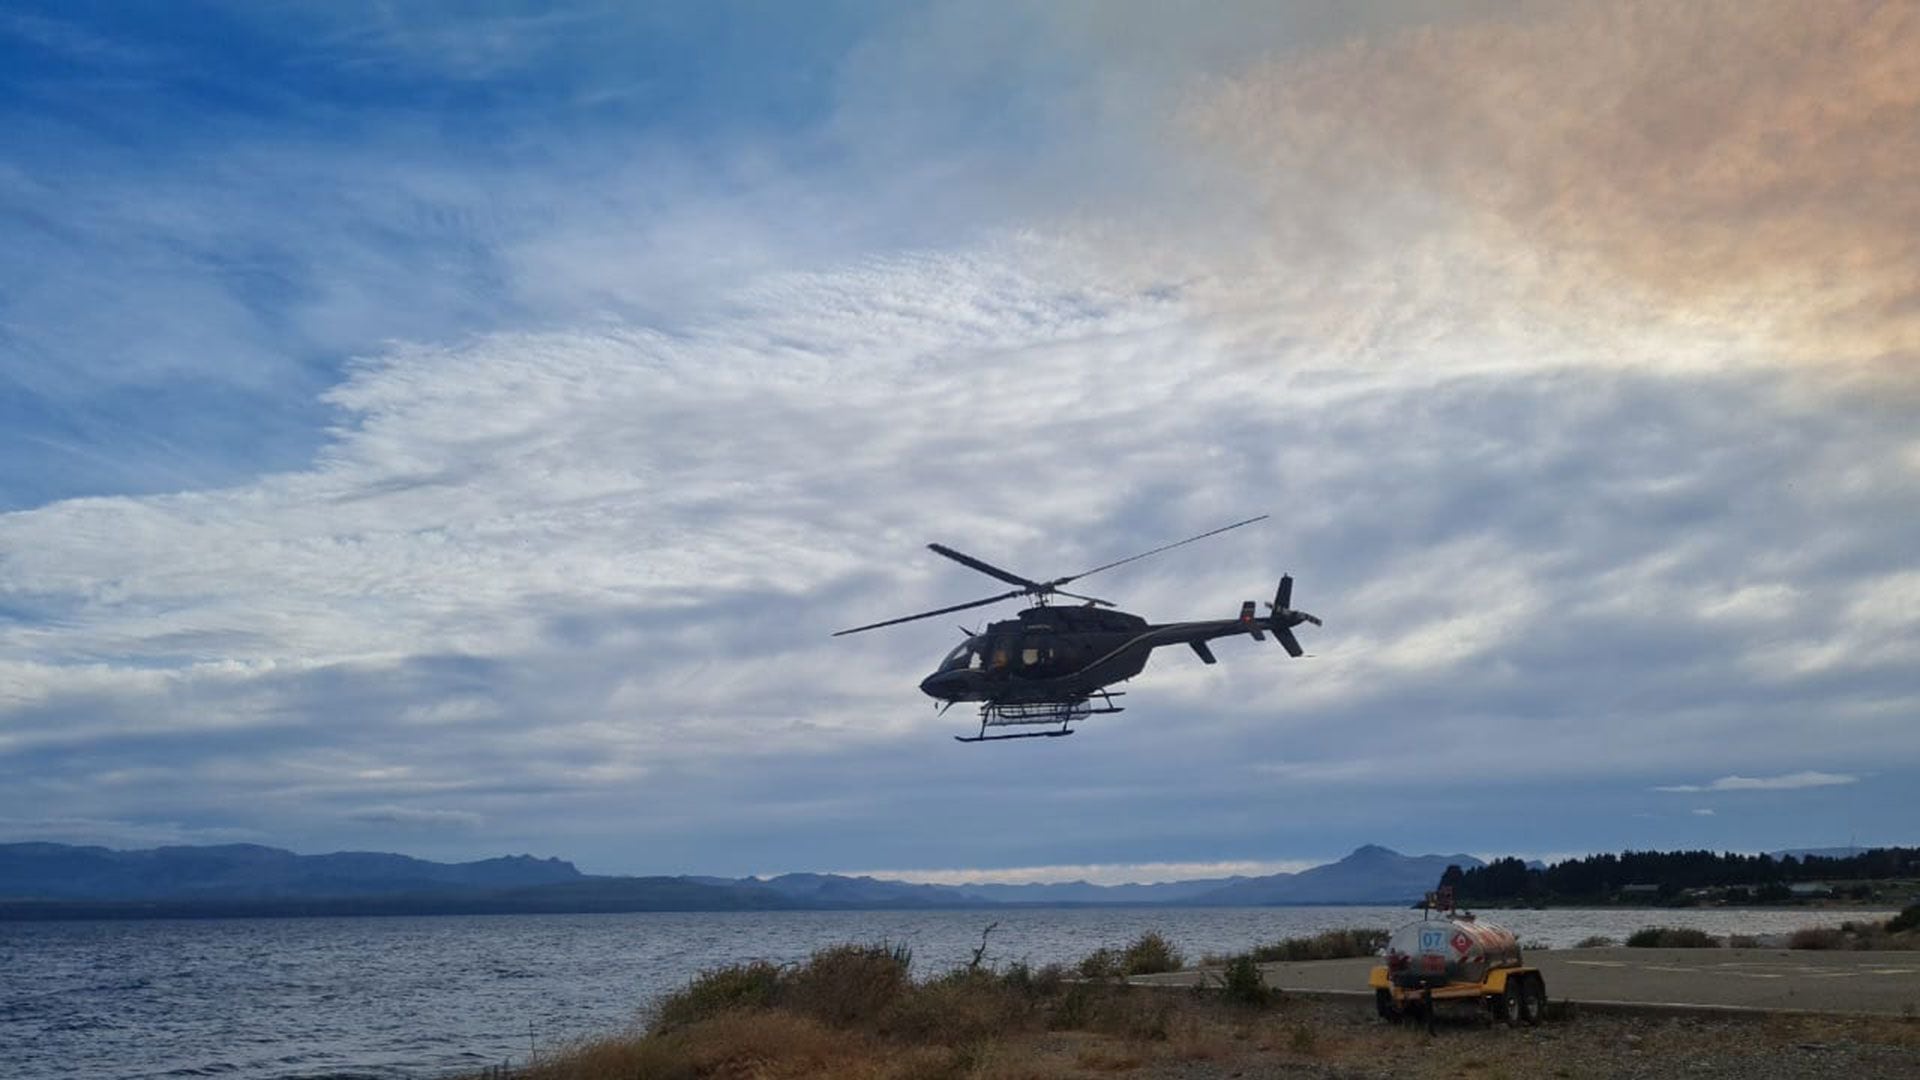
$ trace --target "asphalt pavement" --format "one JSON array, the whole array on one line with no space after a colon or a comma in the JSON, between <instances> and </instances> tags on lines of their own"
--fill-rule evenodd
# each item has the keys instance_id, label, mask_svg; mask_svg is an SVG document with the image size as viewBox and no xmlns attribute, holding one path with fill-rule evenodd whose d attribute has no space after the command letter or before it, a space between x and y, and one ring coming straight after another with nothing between
<instances>
[{"instance_id":1,"label":"asphalt pavement","mask_svg":"<svg viewBox=\"0 0 1920 1080\"><path fill-rule=\"evenodd\" d=\"M1541 972L1551 1000L1600 1005L1615 1004L1686 1008L1783 1010L1920 1017L1920 952L1831 951L1764 949L1667 949L1601 948L1526 951L1524 961ZM1287 992L1367 992L1367 978L1376 958L1261 964L1267 984ZM1200 972L1189 971L1133 978L1141 985L1191 985L1202 977Z\"/></svg>"}]
</instances>

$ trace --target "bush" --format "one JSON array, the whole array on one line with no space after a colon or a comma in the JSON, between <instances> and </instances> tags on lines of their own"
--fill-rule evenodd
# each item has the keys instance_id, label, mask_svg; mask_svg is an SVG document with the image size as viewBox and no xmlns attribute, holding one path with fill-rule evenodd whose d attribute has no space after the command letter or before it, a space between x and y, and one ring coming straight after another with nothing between
<instances>
[{"instance_id":1,"label":"bush","mask_svg":"<svg viewBox=\"0 0 1920 1080\"><path fill-rule=\"evenodd\" d=\"M1118 976L1122 973L1121 958L1112 949L1103 948L1095 951L1082 959L1077 966L1080 977L1087 979L1106 979Z\"/></svg>"},{"instance_id":2,"label":"bush","mask_svg":"<svg viewBox=\"0 0 1920 1080\"><path fill-rule=\"evenodd\" d=\"M1066 969L1060 963L1049 963L1032 972L1027 987L1029 993L1034 996L1051 997L1060 991L1066 980Z\"/></svg>"},{"instance_id":3,"label":"bush","mask_svg":"<svg viewBox=\"0 0 1920 1080\"><path fill-rule=\"evenodd\" d=\"M1126 975L1143 975L1177 971L1183 966L1184 956L1157 932L1150 931L1143 934L1128 945L1123 956L1123 968Z\"/></svg>"},{"instance_id":4,"label":"bush","mask_svg":"<svg viewBox=\"0 0 1920 1080\"><path fill-rule=\"evenodd\" d=\"M782 1003L834 1026L847 1026L874 1019L909 987L910 950L905 946L874 945L842 945L819 951L790 975Z\"/></svg>"},{"instance_id":5,"label":"bush","mask_svg":"<svg viewBox=\"0 0 1920 1080\"><path fill-rule=\"evenodd\" d=\"M1067 986L1054 1005L1048 1016L1048 1028L1055 1030L1081 1030L1089 1025L1098 1006L1100 991L1095 987L1085 983L1075 983Z\"/></svg>"},{"instance_id":6,"label":"bush","mask_svg":"<svg viewBox=\"0 0 1920 1080\"><path fill-rule=\"evenodd\" d=\"M1258 962L1322 960L1374 956L1384 947L1390 935L1387 930L1374 928L1346 928L1324 931L1310 937L1295 937L1256 947L1250 955Z\"/></svg>"},{"instance_id":7,"label":"bush","mask_svg":"<svg viewBox=\"0 0 1920 1080\"><path fill-rule=\"evenodd\" d=\"M1693 928L1647 927L1636 931L1627 938L1626 946L1637 948L1709 948L1718 947L1718 941L1705 931Z\"/></svg>"},{"instance_id":8,"label":"bush","mask_svg":"<svg viewBox=\"0 0 1920 1080\"><path fill-rule=\"evenodd\" d=\"M1897 915L1885 924L1885 929L1890 933L1899 933L1920 928L1920 901L1906 907Z\"/></svg>"},{"instance_id":9,"label":"bush","mask_svg":"<svg viewBox=\"0 0 1920 1080\"><path fill-rule=\"evenodd\" d=\"M1605 948L1614 947L1619 944L1615 939L1602 935L1591 935L1580 940L1574 947L1583 949L1588 948Z\"/></svg>"},{"instance_id":10,"label":"bush","mask_svg":"<svg viewBox=\"0 0 1920 1080\"><path fill-rule=\"evenodd\" d=\"M729 1011L766 1008L774 1004L781 989L784 972L777 966L764 960L701 971L685 989L668 994L659 1000L649 1030L662 1032L685 1026Z\"/></svg>"},{"instance_id":11,"label":"bush","mask_svg":"<svg viewBox=\"0 0 1920 1080\"><path fill-rule=\"evenodd\" d=\"M1027 1009L1026 996L985 971L961 971L923 985L912 987L886 1005L879 1019L879 1029L886 1035L910 1041L956 1047L976 1043L1019 1023Z\"/></svg>"},{"instance_id":12,"label":"bush","mask_svg":"<svg viewBox=\"0 0 1920 1080\"><path fill-rule=\"evenodd\" d=\"M1792 949L1819 950L1837 950L1850 948L1849 934L1843 929L1809 927L1794 931L1788 938L1788 947Z\"/></svg>"},{"instance_id":13,"label":"bush","mask_svg":"<svg viewBox=\"0 0 1920 1080\"><path fill-rule=\"evenodd\" d=\"M1222 999L1232 1003L1262 1009L1272 1003L1275 992L1266 985L1263 974L1251 954L1242 954L1228 960L1221 975Z\"/></svg>"}]
</instances>

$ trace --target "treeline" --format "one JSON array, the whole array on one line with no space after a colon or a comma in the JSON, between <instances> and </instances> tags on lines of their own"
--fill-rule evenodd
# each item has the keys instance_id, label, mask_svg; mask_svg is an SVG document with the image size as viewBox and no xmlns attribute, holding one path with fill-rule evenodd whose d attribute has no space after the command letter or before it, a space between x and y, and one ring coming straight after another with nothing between
<instances>
[{"instance_id":1,"label":"treeline","mask_svg":"<svg viewBox=\"0 0 1920 1080\"><path fill-rule=\"evenodd\" d=\"M1635 898L1669 900L1706 891L1732 901L1774 902L1793 898L1793 884L1851 884L1920 877L1920 848L1875 848L1844 857L1751 855L1701 850L1675 852L1631 851L1570 859L1538 869L1512 856L1466 870L1450 866L1443 878L1461 902L1541 902Z\"/></svg>"}]
</instances>

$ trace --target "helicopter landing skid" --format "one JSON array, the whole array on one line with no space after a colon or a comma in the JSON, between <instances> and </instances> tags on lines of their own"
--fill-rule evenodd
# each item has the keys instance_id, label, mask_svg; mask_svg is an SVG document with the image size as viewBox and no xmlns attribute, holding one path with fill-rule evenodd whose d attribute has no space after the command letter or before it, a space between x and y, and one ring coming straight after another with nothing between
<instances>
[{"instance_id":1,"label":"helicopter landing skid","mask_svg":"<svg viewBox=\"0 0 1920 1080\"><path fill-rule=\"evenodd\" d=\"M1090 697L1048 702L988 703L980 706L981 731L973 736L954 735L956 741L967 743L1033 738L1055 738L1072 734L1075 730L1069 725L1090 715L1118 713L1124 709L1112 703L1111 698L1122 695L1103 692L1098 695L1100 704L1096 706ZM1054 730L986 734L989 728L1026 725L1057 725Z\"/></svg>"}]
</instances>

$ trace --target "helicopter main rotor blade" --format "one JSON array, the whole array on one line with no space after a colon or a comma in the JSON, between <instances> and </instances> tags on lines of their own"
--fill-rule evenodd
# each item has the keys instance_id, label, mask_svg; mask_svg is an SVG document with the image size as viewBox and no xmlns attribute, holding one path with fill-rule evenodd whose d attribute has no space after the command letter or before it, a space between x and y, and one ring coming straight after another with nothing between
<instances>
[{"instance_id":1,"label":"helicopter main rotor blade","mask_svg":"<svg viewBox=\"0 0 1920 1080\"><path fill-rule=\"evenodd\" d=\"M917 620L953 612L1000 602L1007 599L1027 595L1027 590L1022 589L1008 592L997 596L951 606L836 632L830 636L841 636Z\"/></svg>"},{"instance_id":2,"label":"helicopter main rotor blade","mask_svg":"<svg viewBox=\"0 0 1920 1080\"><path fill-rule=\"evenodd\" d=\"M1209 531L1132 556L1102 565L1075 575L1059 578L1047 584L1053 589L1075 580L1206 538L1246 525L1267 519L1270 515L1264 514Z\"/></svg>"},{"instance_id":3,"label":"helicopter main rotor blade","mask_svg":"<svg viewBox=\"0 0 1920 1080\"><path fill-rule=\"evenodd\" d=\"M931 543L926 546L931 550L970 568L1011 584L1021 585L1028 594L1043 591L1047 588L1038 582L1016 575L958 551L937 543Z\"/></svg>"}]
</instances>

